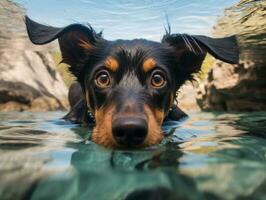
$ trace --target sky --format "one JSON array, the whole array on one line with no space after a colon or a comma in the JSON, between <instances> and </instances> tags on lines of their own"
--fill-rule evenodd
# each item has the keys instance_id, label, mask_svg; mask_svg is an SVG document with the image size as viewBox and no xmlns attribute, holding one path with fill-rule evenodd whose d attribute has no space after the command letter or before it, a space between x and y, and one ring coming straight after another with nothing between
<instances>
[{"instance_id":1,"label":"sky","mask_svg":"<svg viewBox=\"0 0 266 200\"><path fill-rule=\"evenodd\" d=\"M27 15L36 21L45 24L61 27L74 23L89 23L97 31L103 30L104 37L111 40L118 39L123 39L144 38L159 41L165 32L164 27L168 18L171 25L172 33L183 33L194 34L211 35L211 31L214 24L218 17L222 15L224 9L239 1L235 0L141 0L101 0L97 1L87 0L13 0L21 5L26 9Z\"/></svg>"}]
</instances>

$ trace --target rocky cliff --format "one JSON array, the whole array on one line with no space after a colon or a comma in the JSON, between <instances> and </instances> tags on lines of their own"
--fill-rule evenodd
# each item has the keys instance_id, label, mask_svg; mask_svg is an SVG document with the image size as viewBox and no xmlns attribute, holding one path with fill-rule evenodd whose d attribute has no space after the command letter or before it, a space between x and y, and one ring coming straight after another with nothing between
<instances>
[{"instance_id":1,"label":"rocky cliff","mask_svg":"<svg viewBox=\"0 0 266 200\"><path fill-rule=\"evenodd\" d=\"M55 49L57 45L56 43L44 46L35 46L31 44L26 34L25 26L23 18L24 14L24 10L19 5L7 0L1 0L0 5L0 110L8 111L13 110L17 110L21 111L26 110L45 110L66 109L68 105L67 102L67 89L60 75L56 70L54 62L51 55L51 51Z\"/></svg>"},{"instance_id":2,"label":"rocky cliff","mask_svg":"<svg viewBox=\"0 0 266 200\"><path fill-rule=\"evenodd\" d=\"M241 0L240 2L225 10L224 16L220 18L214 29L214 36L220 37L235 34L237 35L241 52L241 62L237 65L231 65L219 61L215 62L211 70L208 75L208 79L202 84L197 97L198 102L201 108L205 110L238 111L257 111L266 110L266 55L266 1L262 0Z\"/></svg>"}]
</instances>

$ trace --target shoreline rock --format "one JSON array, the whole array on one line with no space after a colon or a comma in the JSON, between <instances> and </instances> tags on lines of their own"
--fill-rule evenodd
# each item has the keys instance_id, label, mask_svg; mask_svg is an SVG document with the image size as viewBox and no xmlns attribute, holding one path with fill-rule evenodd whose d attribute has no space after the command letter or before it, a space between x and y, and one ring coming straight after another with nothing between
<instances>
[{"instance_id":1,"label":"shoreline rock","mask_svg":"<svg viewBox=\"0 0 266 200\"><path fill-rule=\"evenodd\" d=\"M201 108L201 109L211 111L211 110L220 111L266 111L266 59L265 55L266 49L266 2L262 0L241 0L240 2L225 10L224 16L218 21L214 29L214 36L221 37L236 34L240 45L241 59L240 63L236 65L227 64L217 60L208 74L208 77L206 81L202 83L198 92L197 101Z\"/></svg>"},{"instance_id":2,"label":"shoreline rock","mask_svg":"<svg viewBox=\"0 0 266 200\"><path fill-rule=\"evenodd\" d=\"M63 110L68 108L67 92L68 90L55 67L55 63L52 56L52 52L59 46L55 43L43 46L34 46L29 40L26 33L25 25L23 20L24 10L14 3L8 0L4 0L1 2L0 13L0 76L0 111L21 111L28 110L32 111ZM12 14L12 18L10 18L11 12Z\"/></svg>"},{"instance_id":3,"label":"shoreline rock","mask_svg":"<svg viewBox=\"0 0 266 200\"><path fill-rule=\"evenodd\" d=\"M236 65L232 65L217 61L212 69L209 74L208 79L205 83L201 84L201 86L198 92L197 101L200 106L203 110L230 111L257 111L266 110L266 82L265 78L266 72L264 64L260 65L256 63L248 61L243 61Z\"/></svg>"}]
</instances>

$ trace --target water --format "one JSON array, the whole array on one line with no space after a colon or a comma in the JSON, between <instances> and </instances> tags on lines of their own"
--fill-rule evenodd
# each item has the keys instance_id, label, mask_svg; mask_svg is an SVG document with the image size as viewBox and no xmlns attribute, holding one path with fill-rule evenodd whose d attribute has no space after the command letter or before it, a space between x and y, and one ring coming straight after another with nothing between
<instances>
[{"instance_id":1,"label":"water","mask_svg":"<svg viewBox=\"0 0 266 200\"><path fill-rule=\"evenodd\" d=\"M266 199L266 113L243 113L239 114L221 113L190 113L190 118L182 122L169 122L163 126L166 136L162 144L144 149L132 151L111 150L105 149L90 141L91 127L85 128L67 123L60 119L64 114L63 112L27 113L11 113L0 113L0 193L1 199L147 199L161 196L165 199L210 199Z\"/></svg>"},{"instance_id":2,"label":"water","mask_svg":"<svg viewBox=\"0 0 266 200\"><path fill-rule=\"evenodd\" d=\"M169 122L163 126L166 136L161 144L144 149L132 151L108 150L90 141L91 127L86 128L67 123L60 118L66 114L62 112L22 113L12 112L6 113L0 112L0 200L21 199L25 200L32 199L95 199L99 200L134 199L230 199L262 200L266 198L266 112L250 113L189 113L190 118L181 122ZM192 1L170 0L156 1L152 0L136 1L105 0L101 1L81 0L56 1L48 0L13 0L24 8L25 12L33 19L40 22L56 26L63 26L76 22L88 22L98 31L104 28L104 38L109 39L121 39L144 38L159 41L163 35L167 15L171 24L173 33L184 33L210 35L217 20L223 13L225 8L235 4L238 0L220 0ZM237 34L242 48L253 52L252 56L259 55L259 60L265 60L265 14L260 14L265 8L265 0L254 1L248 0L230 9L225 13L226 19L220 22L221 28L215 30L221 35ZM7 39L10 33L24 31L24 25L21 20L24 13L13 10L7 10L8 16L0 16L0 23L4 31L9 30L0 40L0 46L10 45ZM0 12L7 9L0 2ZM20 35L26 38L25 31ZM246 21L246 16L251 19Z\"/></svg>"}]
</instances>

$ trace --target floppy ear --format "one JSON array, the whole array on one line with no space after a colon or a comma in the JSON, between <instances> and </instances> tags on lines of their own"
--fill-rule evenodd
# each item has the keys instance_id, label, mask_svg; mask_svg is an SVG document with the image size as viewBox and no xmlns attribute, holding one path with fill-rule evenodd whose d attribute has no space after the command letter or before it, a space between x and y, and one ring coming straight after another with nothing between
<instances>
[{"instance_id":1,"label":"floppy ear","mask_svg":"<svg viewBox=\"0 0 266 200\"><path fill-rule=\"evenodd\" d=\"M27 29L28 35L32 43L37 44L45 44L57 39L59 40L60 49L62 54L63 62L70 65L70 70L77 78L82 70L80 64L86 57L89 52L92 51L93 47L97 41L101 39L101 33L97 34L90 26L86 26L79 24L74 24L61 28L43 25L33 21L29 17L25 16L25 21Z\"/></svg>"},{"instance_id":2,"label":"floppy ear","mask_svg":"<svg viewBox=\"0 0 266 200\"><path fill-rule=\"evenodd\" d=\"M205 36L198 35L176 34L167 34L162 38L162 43L167 43L174 48L184 75L190 78L192 73L198 72L205 57L207 52L216 58L228 63L237 64L239 59L239 50L235 36L233 36L222 38L213 38Z\"/></svg>"}]
</instances>

